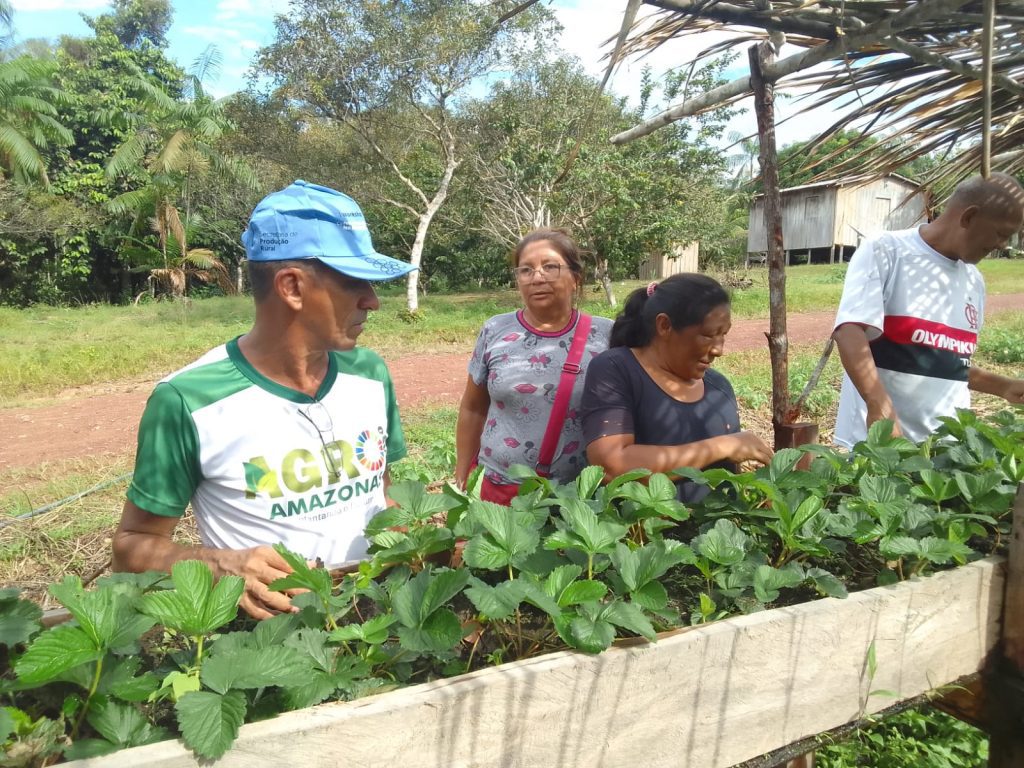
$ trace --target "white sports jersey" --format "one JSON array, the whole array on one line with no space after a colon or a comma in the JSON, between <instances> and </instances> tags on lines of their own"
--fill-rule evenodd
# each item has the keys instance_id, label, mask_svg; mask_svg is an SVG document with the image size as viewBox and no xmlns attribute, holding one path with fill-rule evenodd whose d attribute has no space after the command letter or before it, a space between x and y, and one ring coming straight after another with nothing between
<instances>
[{"instance_id":1,"label":"white sports jersey","mask_svg":"<svg viewBox=\"0 0 1024 768\"><path fill-rule=\"evenodd\" d=\"M320 558L329 568L350 564L364 557L369 544L362 534L369 518L385 507L383 477L387 464L406 455L393 388L385 363L373 352L360 348L330 355L328 373L314 398L267 379L247 362L235 340L215 349L158 384L150 398L140 424L135 474L127 497L140 508L157 515L181 516L191 500L203 543L210 547L240 549L279 542L308 559Z\"/></svg>"},{"instance_id":2,"label":"white sports jersey","mask_svg":"<svg viewBox=\"0 0 1024 768\"><path fill-rule=\"evenodd\" d=\"M927 245L917 229L886 233L863 242L851 259L835 324L854 323L864 326L879 375L893 402L905 437L918 442L930 435L939 425L938 417L954 415L957 408L969 408L968 371L984 315L985 285L977 267L944 256ZM848 448L865 438L867 408L848 376L844 374L835 432L835 442Z\"/></svg>"}]
</instances>

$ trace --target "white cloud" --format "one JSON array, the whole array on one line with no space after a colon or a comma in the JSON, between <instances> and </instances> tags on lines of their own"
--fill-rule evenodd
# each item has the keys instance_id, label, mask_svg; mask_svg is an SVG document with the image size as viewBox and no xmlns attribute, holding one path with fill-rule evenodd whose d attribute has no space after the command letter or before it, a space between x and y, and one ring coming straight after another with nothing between
<instances>
[{"instance_id":1,"label":"white cloud","mask_svg":"<svg viewBox=\"0 0 1024 768\"><path fill-rule=\"evenodd\" d=\"M19 12L37 12L66 11L75 12L94 11L107 8L111 0L13 0L12 4L14 9Z\"/></svg>"},{"instance_id":2,"label":"white cloud","mask_svg":"<svg viewBox=\"0 0 1024 768\"><path fill-rule=\"evenodd\" d=\"M275 15L286 11L290 0L263 0L257 5L251 0L220 0L216 7L215 20L220 21L237 21L254 28L258 28L264 25L268 19Z\"/></svg>"}]
</instances>

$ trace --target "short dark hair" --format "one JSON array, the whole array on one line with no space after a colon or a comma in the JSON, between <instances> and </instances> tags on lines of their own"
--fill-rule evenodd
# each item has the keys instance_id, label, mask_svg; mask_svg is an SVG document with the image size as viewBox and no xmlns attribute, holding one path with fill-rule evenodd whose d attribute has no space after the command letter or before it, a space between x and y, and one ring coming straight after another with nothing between
<instances>
[{"instance_id":1,"label":"short dark hair","mask_svg":"<svg viewBox=\"0 0 1024 768\"><path fill-rule=\"evenodd\" d=\"M321 265L316 259L295 259L293 260L265 261L247 261L248 276L254 301L258 303L264 301L272 294L275 275L282 269L291 268L297 268L316 271Z\"/></svg>"},{"instance_id":2,"label":"short dark hair","mask_svg":"<svg viewBox=\"0 0 1024 768\"><path fill-rule=\"evenodd\" d=\"M715 280L705 275L693 273L684 273L671 276L660 282L633 291L627 299L621 312L615 320L611 333L610 347L645 347L654 339L658 314L664 314L669 318L672 328L676 330L700 324L714 308L730 304L730 294Z\"/></svg>"}]
</instances>

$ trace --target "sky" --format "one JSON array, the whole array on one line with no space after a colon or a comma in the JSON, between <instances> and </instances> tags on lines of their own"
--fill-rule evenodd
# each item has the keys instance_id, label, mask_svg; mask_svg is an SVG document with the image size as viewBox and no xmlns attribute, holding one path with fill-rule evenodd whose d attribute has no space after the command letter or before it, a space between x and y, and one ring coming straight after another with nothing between
<instances>
[{"instance_id":1,"label":"sky","mask_svg":"<svg viewBox=\"0 0 1024 768\"><path fill-rule=\"evenodd\" d=\"M272 42L274 35L273 16L287 11L289 0L172 0L175 18L168 34L169 56L187 69L211 43L216 45L223 59L219 76L215 81L203 83L212 94L222 96L245 87L245 76L256 50ZM597 78L603 75L605 64L603 58L610 49L603 44L619 32L626 0L555 0L549 4L565 29L560 43L563 49L579 58L585 68ZM110 0L13 0L15 39L41 37L54 40L63 35L88 35L90 31L80 14L99 15L108 9ZM642 69L649 64L656 75L690 62L696 51L714 43L716 38L705 35L670 41L645 58L625 61L609 85L613 92L636 103ZM809 138L832 122L835 116L825 109L787 121L798 109L792 102L781 98L777 102L777 139L779 146ZM752 107L749 98L739 105L746 108L746 113L732 120L723 133L723 146L729 143L724 138L734 133L748 135L756 131ZM741 76L744 69L738 68L734 75Z\"/></svg>"}]
</instances>

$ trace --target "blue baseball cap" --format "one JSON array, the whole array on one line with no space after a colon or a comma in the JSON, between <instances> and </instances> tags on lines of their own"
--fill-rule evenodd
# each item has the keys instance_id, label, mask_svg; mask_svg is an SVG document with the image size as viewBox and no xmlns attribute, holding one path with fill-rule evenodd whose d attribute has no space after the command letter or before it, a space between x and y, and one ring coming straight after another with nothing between
<instances>
[{"instance_id":1,"label":"blue baseball cap","mask_svg":"<svg viewBox=\"0 0 1024 768\"><path fill-rule=\"evenodd\" d=\"M390 280L404 275L417 268L407 262L379 254L374 250L364 216L358 204L350 197L333 189L298 180L285 188L270 194L258 203L241 238L249 260L256 262L315 259L347 276L370 281Z\"/></svg>"}]
</instances>

